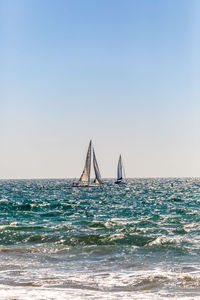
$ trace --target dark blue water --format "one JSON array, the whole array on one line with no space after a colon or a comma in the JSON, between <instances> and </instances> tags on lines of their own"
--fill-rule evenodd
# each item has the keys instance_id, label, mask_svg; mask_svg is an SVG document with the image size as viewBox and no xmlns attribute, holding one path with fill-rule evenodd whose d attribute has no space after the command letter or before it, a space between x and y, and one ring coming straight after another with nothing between
<instances>
[{"instance_id":1,"label":"dark blue water","mask_svg":"<svg viewBox=\"0 0 200 300\"><path fill-rule=\"evenodd\" d=\"M129 179L127 186L118 186L113 184L114 180L106 180L103 187L71 187L71 180L0 180L0 291L1 299L52 299L159 299L176 297L181 298L187 297L200 298L200 178L177 179Z\"/></svg>"}]
</instances>

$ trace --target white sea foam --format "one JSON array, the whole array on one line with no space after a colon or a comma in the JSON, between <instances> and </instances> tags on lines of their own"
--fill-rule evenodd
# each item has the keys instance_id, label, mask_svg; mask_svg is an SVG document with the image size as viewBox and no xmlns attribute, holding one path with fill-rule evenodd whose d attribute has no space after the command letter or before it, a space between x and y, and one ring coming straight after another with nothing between
<instances>
[{"instance_id":1,"label":"white sea foam","mask_svg":"<svg viewBox=\"0 0 200 300\"><path fill-rule=\"evenodd\" d=\"M0 202L8 202L8 199L6 198L2 198L1 197Z\"/></svg>"},{"instance_id":2,"label":"white sea foam","mask_svg":"<svg viewBox=\"0 0 200 300\"><path fill-rule=\"evenodd\" d=\"M26 281L11 286L5 285L0 285L1 300L19 300L32 299L37 300L42 299L46 300L55 299L53 300L62 299L106 299L110 300L117 299L166 299L166 297L170 299L199 299L199 295L200 273L191 274L172 271L167 271L158 268L154 270L141 271L117 272L109 273L103 272L95 273L85 273L81 272L68 274L68 276L64 275L57 278L51 274L44 280L42 286L37 286L36 282L34 283L30 279ZM171 285L171 290L166 290L169 284Z\"/></svg>"}]
</instances>

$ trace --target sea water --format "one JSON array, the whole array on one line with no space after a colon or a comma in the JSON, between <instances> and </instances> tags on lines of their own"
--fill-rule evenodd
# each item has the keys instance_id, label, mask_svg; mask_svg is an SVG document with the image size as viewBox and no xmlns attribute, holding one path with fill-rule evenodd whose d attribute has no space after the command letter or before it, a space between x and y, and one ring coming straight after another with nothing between
<instances>
[{"instance_id":1,"label":"sea water","mask_svg":"<svg viewBox=\"0 0 200 300\"><path fill-rule=\"evenodd\" d=\"M71 187L72 180L0 180L0 299L122 299L185 299L200 299L200 178L175 179L129 179L126 185L114 185L114 180L105 180L105 184L101 187Z\"/></svg>"}]
</instances>

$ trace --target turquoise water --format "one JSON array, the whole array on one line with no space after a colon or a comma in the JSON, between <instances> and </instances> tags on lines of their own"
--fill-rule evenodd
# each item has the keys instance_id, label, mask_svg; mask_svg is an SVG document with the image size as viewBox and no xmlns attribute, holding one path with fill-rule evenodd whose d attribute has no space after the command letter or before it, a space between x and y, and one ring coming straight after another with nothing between
<instances>
[{"instance_id":1,"label":"turquoise water","mask_svg":"<svg viewBox=\"0 0 200 300\"><path fill-rule=\"evenodd\" d=\"M0 180L0 291L1 299L135 299L161 299L177 297L182 299L185 297L200 298L200 178L175 179L129 179L127 186L118 186L113 184L114 180L106 180L103 187L97 187L79 188L71 186L71 180Z\"/></svg>"}]
</instances>

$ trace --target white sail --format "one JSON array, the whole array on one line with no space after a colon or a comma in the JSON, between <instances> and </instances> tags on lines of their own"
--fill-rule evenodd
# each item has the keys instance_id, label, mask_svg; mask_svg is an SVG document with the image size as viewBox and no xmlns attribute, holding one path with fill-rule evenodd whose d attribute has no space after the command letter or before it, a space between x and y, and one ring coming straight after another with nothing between
<instances>
[{"instance_id":1,"label":"white sail","mask_svg":"<svg viewBox=\"0 0 200 300\"><path fill-rule=\"evenodd\" d=\"M90 181L90 177L91 163L91 148L92 142L90 141L87 153L85 165L84 169L81 176L79 180L81 182L88 182L88 185Z\"/></svg>"},{"instance_id":2,"label":"white sail","mask_svg":"<svg viewBox=\"0 0 200 300\"><path fill-rule=\"evenodd\" d=\"M117 180L122 180L122 162L121 155L120 155L118 163L117 174Z\"/></svg>"},{"instance_id":3,"label":"white sail","mask_svg":"<svg viewBox=\"0 0 200 300\"><path fill-rule=\"evenodd\" d=\"M98 184L102 184L102 181L99 169L96 158L95 153L93 148L93 163L95 174L95 178L94 183Z\"/></svg>"}]
</instances>

